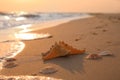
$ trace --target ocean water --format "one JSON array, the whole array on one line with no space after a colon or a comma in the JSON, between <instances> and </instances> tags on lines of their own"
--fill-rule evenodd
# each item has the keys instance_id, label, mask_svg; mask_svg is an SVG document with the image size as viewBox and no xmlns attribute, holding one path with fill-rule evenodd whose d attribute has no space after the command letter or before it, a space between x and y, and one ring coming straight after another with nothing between
<instances>
[{"instance_id":1,"label":"ocean water","mask_svg":"<svg viewBox=\"0 0 120 80\"><path fill-rule=\"evenodd\" d=\"M26 13L20 12L22 13L0 13L0 30L5 29L6 29L19 26L23 25L32 24L39 24L37 23L41 24L47 22L58 20L67 19L80 17L83 18L81 17L91 16L87 14L77 13L38 13L40 12L34 13Z\"/></svg>"},{"instance_id":2,"label":"ocean water","mask_svg":"<svg viewBox=\"0 0 120 80\"><path fill-rule=\"evenodd\" d=\"M0 12L0 60L1 62L4 61L5 58L13 57L17 55L19 53L24 49L25 45L21 40L15 37L16 32L17 34L17 29L20 28L22 28L26 30L28 26L29 27L35 29L33 28L35 27L30 25L36 24L40 24L42 26L39 26L40 29L44 28L47 22L47 26L49 22L49 26L51 26L59 24L75 19L86 18L90 17L92 16L88 14L74 13L40 13L42 12L30 13L23 12L17 13L8 13ZM1 64L0 62L0 66L1 68ZM23 30L21 29L20 29L21 31Z\"/></svg>"}]
</instances>

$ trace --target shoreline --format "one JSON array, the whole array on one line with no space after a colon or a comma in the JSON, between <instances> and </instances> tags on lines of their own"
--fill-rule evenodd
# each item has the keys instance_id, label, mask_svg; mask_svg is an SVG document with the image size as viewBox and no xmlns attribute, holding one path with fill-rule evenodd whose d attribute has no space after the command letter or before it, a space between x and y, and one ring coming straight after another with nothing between
<instances>
[{"instance_id":1,"label":"shoreline","mask_svg":"<svg viewBox=\"0 0 120 80\"><path fill-rule=\"evenodd\" d=\"M92 17L94 17L88 14L86 14L82 16L77 17L79 16L71 18L68 18L62 19L50 21L42 22L44 23L31 24L23 25L11 28L1 30L0 33L2 34L1 37L0 42L8 40L12 40L16 39L15 36L16 33L22 33L31 32L32 31L45 29L55 27L55 26L69 22L73 20L83 19ZM5 39L7 40L4 40Z\"/></svg>"},{"instance_id":2,"label":"shoreline","mask_svg":"<svg viewBox=\"0 0 120 80\"><path fill-rule=\"evenodd\" d=\"M40 39L29 41L23 41L26 45L25 49L19 54L14 58L18 59L16 61L17 64L18 62L18 66L13 68L5 68L1 71L1 75L5 75L8 76L13 75L17 76L22 75L30 75L35 74L39 76L46 76L63 79L64 80L74 80L74 79L78 80L82 79L83 80L114 80L112 79L118 80L120 79L119 74L119 69L120 71L119 64L120 56L119 52L120 44L119 40L116 39L119 37L120 37L119 32L120 28L119 27L120 23L119 17L120 19L120 15L97 15L96 17L83 19L75 20L71 21L67 23L62 23L64 24L56 25L59 27L54 27L41 30L36 30L31 32L38 33L49 33L54 36L52 38L44 39ZM115 56L113 57L104 57L103 59L97 60L86 60L85 57L87 55L78 55L61 58L58 58L44 62L42 59L42 57L41 53L48 51L51 46L56 42L61 41L61 40L64 41L69 44L78 49L86 49L88 54L93 53L100 53L100 52L108 50L112 52ZM52 66L58 69L58 72L54 74L46 75L40 74L39 71L46 66ZM117 74L115 75L113 77L113 74Z\"/></svg>"}]
</instances>

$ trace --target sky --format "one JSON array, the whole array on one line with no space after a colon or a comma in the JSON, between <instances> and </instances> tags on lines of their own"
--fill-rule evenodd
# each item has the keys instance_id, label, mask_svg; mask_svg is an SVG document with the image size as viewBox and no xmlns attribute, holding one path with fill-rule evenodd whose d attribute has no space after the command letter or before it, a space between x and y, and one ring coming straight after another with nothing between
<instances>
[{"instance_id":1,"label":"sky","mask_svg":"<svg viewBox=\"0 0 120 80\"><path fill-rule=\"evenodd\" d=\"M98 12L107 13L105 12L110 13L120 13L120 0L0 0L0 11L10 12L15 11L21 11L36 12Z\"/></svg>"}]
</instances>

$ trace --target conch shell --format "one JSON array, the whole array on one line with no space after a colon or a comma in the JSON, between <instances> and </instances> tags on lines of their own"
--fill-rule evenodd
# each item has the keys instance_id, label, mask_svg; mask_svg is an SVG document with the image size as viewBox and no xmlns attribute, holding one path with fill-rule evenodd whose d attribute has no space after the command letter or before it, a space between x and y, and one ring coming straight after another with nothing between
<instances>
[{"instance_id":1,"label":"conch shell","mask_svg":"<svg viewBox=\"0 0 120 80\"><path fill-rule=\"evenodd\" d=\"M85 52L85 50L79 50L75 48L74 48L71 46L62 41L60 41L59 44L60 45L65 49L71 52L69 54L73 55L74 54L81 54Z\"/></svg>"},{"instance_id":2,"label":"conch shell","mask_svg":"<svg viewBox=\"0 0 120 80\"><path fill-rule=\"evenodd\" d=\"M55 43L52 47L51 49L50 47L50 49L47 53L43 54L43 60L47 60L59 57L71 55L78 54L82 54L86 51L84 50L79 50L75 48L74 48L71 46L70 46L62 41L58 42L60 43Z\"/></svg>"}]
</instances>

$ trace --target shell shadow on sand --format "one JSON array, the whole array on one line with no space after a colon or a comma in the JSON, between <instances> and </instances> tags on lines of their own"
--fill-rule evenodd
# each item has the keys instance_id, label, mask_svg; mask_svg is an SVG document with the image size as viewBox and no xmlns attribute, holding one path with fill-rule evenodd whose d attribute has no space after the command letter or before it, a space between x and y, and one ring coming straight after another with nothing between
<instances>
[{"instance_id":1,"label":"shell shadow on sand","mask_svg":"<svg viewBox=\"0 0 120 80\"><path fill-rule=\"evenodd\" d=\"M54 45L53 45L52 49L46 53L43 54L43 58L45 64L50 63L57 65L61 66L60 67L65 69L66 70L70 71L72 73L79 72L81 72L79 73L84 72L83 65L85 54L84 55L85 51L86 50L80 50L76 49L71 46L68 45L68 47L66 49L65 46L62 46L58 48L57 51L56 51L53 53L54 50L53 49L55 46L55 51L56 49L56 44ZM53 58L47 59L49 60L44 59L44 57L47 57L45 56L50 54L56 55L58 56ZM57 44L57 47L60 45L61 44ZM67 46L67 44L63 42L63 44L66 44ZM60 48L62 47L63 49ZM58 55L59 53L59 57ZM51 55L49 56L51 57Z\"/></svg>"},{"instance_id":2,"label":"shell shadow on sand","mask_svg":"<svg viewBox=\"0 0 120 80\"><path fill-rule=\"evenodd\" d=\"M57 65L61 66L60 67L65 69L71 72L72 73L79 72L80 73L84 73L84 67L83 66L85 54L81 55L75 55L63 57L60 57L43 62L46 63L44 64L51 63Z\"/></svg>"}]
</instances>

